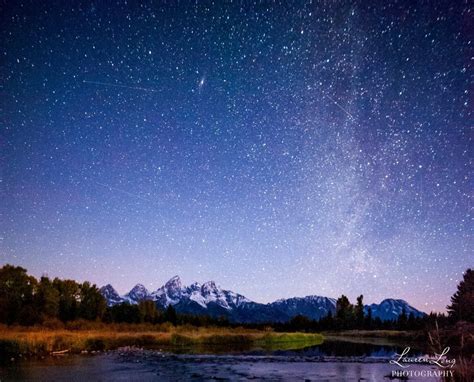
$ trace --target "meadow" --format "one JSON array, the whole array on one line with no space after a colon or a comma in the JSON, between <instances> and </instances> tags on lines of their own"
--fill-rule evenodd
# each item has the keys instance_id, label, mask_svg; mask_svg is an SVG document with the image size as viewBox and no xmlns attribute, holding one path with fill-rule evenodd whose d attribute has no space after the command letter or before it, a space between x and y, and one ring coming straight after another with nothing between
<instances>
[{"instance_id":1,"label":"meadow","mask_svg":"<svg viewBox=\"0 0 474 382\"><path fill-rule=\"evenodd\" d=\"M168 323L160 324L106 324L98 322L77 321L65 324L57 323L53 325L28 327L0 325L0 359L9 360L13 358L22 358L69 353L80 353L106 351L129 346L151 348L149 349L171 348L175 350L181 348L190 348L201 352L204 348L221 347L227 351L234 349L238 350L253 349L273 350L295 348L317 345L323 342L323 336L315 333L277 333L269 329L261 330L241 328L205 327L197 327L189 325L174 326Z\"/></svg>"}]
</instances>

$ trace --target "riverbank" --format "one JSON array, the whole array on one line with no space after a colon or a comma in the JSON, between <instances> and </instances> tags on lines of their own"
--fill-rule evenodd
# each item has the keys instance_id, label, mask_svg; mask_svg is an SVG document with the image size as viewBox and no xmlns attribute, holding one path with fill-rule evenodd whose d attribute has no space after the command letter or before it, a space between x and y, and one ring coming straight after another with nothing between
<instances>
[{"instance_id":1,"label":"riverbank","mask_svg":"<svg viewBox=\"0 0 474 382\"><path fill-rule=\"evenodd\" d=\"M175 349L191 347L199 351L199 347L211 346L220 346L229 351L234 349L241 350L248 348L261 348L265 350L274 350L312 346L323 342L323 336L315 333L280 333L239 328L203 327L160 325L119 325L115 324L88 328L71 328L54 329L39 327L28 328L0 326L0 359L9 360L34 356L55 355L70 353L76 353L97 352L111 350L126 346L142 347L152 349L157 349L163 347L171 347Z\"/></svg>"},{"instance_id":2,"label":"riverbank","mask_svg":"<svg viewBox=\"0 0 474 382\"><path fill-rule=\"evenodd\" d=\"M342 331L326 331L321 333L325 335L332 336L362 338L373 338L396 339L403 339L422 340L426 340L426 332L419 330L412 331L392 330L344 330Z\"/></svg>"},{"instance_id":3,"label":"riverbank","mask_svg":"<svg viewBox=\"0 0 474 382\"><path fill-rule=\"evenodd\" d=\"M362 343L378 345L384 345L388 344L400 346L415 346L426 347L428 340L426 333L422 331L405 331L383 330L347 330L343 331L329 331L320 333L327 339L356 343Z\"/></svg>"}]
</instances>

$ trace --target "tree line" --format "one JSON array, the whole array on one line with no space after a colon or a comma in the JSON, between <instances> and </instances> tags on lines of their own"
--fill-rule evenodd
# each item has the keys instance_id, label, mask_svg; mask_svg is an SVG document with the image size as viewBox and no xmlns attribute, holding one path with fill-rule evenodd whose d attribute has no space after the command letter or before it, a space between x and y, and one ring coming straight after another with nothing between
<instances>
[{"instance_id":1,"label":"tree line","mask_svg":"<svg viewBox=\"0 0 474 382\"><path fill-rule=\"evenodd\" d=\"M142 301L137 304L122 303L109 307L96 285L87 282L79 283L73 280L50 279L44 276L38 280L27 274L27 270L21 267L6 264L0 270L0 323L27 325L41 324L47 320L56 319L65 322L79 319L101 321L108 323L114 322L135 323L158 323L169 322L173 324L189 324L197 326L235 326L225 317L215 318L203 315L178 314L173 306L169 306L164 310L158 309L155 303L149 300ZM450 323L461 321L474 322L474 271L467 269L448 307L448 315L438 314L431 314L424 317L416 317L403 311L395 321L382 321L379 317L373 318L370 307L365 315L362 294L357 299L356 304L352 304L346 296L342 295L336 302L336 312L318 320L312 320L305 316L299 315L284 323L271 322L258 324L247 324L243 326L258 328L272 327L276 330L287 331L322 331L359 329L372 330L410 330L427 328L434 322L441 323Z\"/></svg>"},{"instance_id":2,"label":"tree line","mask_svg":"<svg viewBox=\"0 0 474 382\"><path fill-rule=\"evenodd\" d=\"M106 302L96 286L88 282L80 283L73 280L62 280L58 278L52 280L47 277L42 277L38 280L27 273L26 269L6 264L0 270L0 322L10 325L14 324L29 325L40 323L47 319L55 318L65 322L78 319L93 320L102 318L106 311Z\"/></svg>"},{"instance_id":3,"label":"tree line","mask_svg":"<svg viewBox=\"0 0 474 382\"><path fill-rule=\"evenodd\" d=\"M147 300L141 301L136 305L127 303L123 303L109 307L96 285L87 282L79 283L73 280L62 280L58 278L51 279L44 276L39 279L27 274L27 270L21 267L7 264L0 268L0 322L8 325L17 324L26 326L30 325L41 324L49 320L55 319L65 322L81 319L109 323L149 323L153 324L169 322L175 325L180 324L189 324L197 326L207 326L211 325L224 326L229 325L227 318L217 318L180 314L179 315L171 304L166 310L160 310L153 301Z\"/></svg>"}]
</instances>

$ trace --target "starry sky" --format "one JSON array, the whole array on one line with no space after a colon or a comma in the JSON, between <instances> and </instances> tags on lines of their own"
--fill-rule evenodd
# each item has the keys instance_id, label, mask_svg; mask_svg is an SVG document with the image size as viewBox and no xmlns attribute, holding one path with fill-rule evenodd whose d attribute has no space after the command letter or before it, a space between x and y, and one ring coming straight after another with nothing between
<instances>
[{"instance_id":1,"label":"starry sky","mask_svg":"<svg viewBox=\"0 0 474 382\"><path fill-rule=\"evenodd\" d=\"M258 302L314 294L332 297L364 295L366 304L389 297L402 298L424 311L443 311L467 266L474 266L469 209L470 177L470 75L472 19L468 2L392 1L261 1L65 2L4 1L0 5L1 23L0 109L1 225L0 262L21 265L36 276L45 275L112 284L123 294L139 281L153 291L177 273L185 283L213 281Z\"/></svg>"}]
</instances>

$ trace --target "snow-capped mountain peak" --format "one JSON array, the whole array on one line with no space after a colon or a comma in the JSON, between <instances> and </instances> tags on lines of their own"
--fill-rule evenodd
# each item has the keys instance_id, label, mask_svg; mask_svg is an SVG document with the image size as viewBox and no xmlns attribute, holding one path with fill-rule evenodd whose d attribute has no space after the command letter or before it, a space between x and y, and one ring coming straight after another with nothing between
<instances>
[{"instance_id":1,"label":"snow-capped mountain peak","mask_svg":"<svg viewBox=\"0 0 474 382\"><path fill-rule=\"evenodd\" d=\"M243 303L250 302L248 303L252 302L244 296L228 290L224 290L213 281L208 281L202 285L199 298L199 300L195 294L192 299L201 304L207 305L210 303L214 303L223 308L228 310L233 309L239 306Z\"/></svg>"},{"instance_id":2,"label":"snow-capped mountain peak","mask_svg":"<svg viewBox=\"0 0 474 382\"><path fill-rule=\"evenodd\" d=\"M110 306L118 304L123 302L123 299L114 288L111 284L108 284L102 287L101 287L99 291L106 300L108 305Z\"/></svg>"},{"instance_id":3,"label":"snow-capped mountain peak","mask_svg":"<svg viewBox=\"0 0 474 382\"><path fill-rule=\"evenodd\" d=\"M160 305L166 307L171 304L174 305L179 302L185 291L185 288L183 288L181 280L179 276L174 276L163 285L151 294L152 299Z\"/></svg>"},{"instance_id":4,"label":"snow-capped mountain peak","mask_svg":"<svg viewBox=\"0 0 474 382\"><path fill-rule=\"evenodd\" d=\"M165 283L164 287L168 289L182 289L182 283L180 277L177 275L170 279Z\"/></svg>"},{"instance_id":5,"label":"snow-capped mountain peak","mask_svg":"<svg viewBox=\"0 0 474 382\"><path fill-rule=\"evenodd\" d=\"M203 294L219 293L220 289L219 289L214 281L209 281L205 283L204 283L201 288Z\"/></svg>"},{"instance_id":6,"label":"snow-capped mountain peak","mask_svg":"<svg viewBox=\"0 0 474 382\"><path fill-rule=\"evenodd\" d=\"M310 295L303 297L296 297L285 299L281 299L269 304L273 308L282 311L291 316L304 315L312 319L316 319L317 320L326 316L330 313L334 314L336 310L336 299L314 295Z\"/></svg>"},{"instance_id":7,"label":"snow-capped mountain peak","mask_svg":"<svg viewBox=\"0 0 474 382\"><path fill-rule=\"evenodd\" d=\"M146 287L141 284L136 284L124 297L131 302L135 302L135 303L139 302L143 300L151 299L151 296L149 292Z\"/></svg>"},{"instance_id":8,"label":"snow-capped mountain peak","mask_svg":"<svg viewBox=\"0 0 474 382\"><path fill-rule=\"evenodd\" d=\"M189 289L191 291L195 291L200 290L202 286L198 283L196 282L192 284L186 289Z\"/></svg>"}]
</instances>

